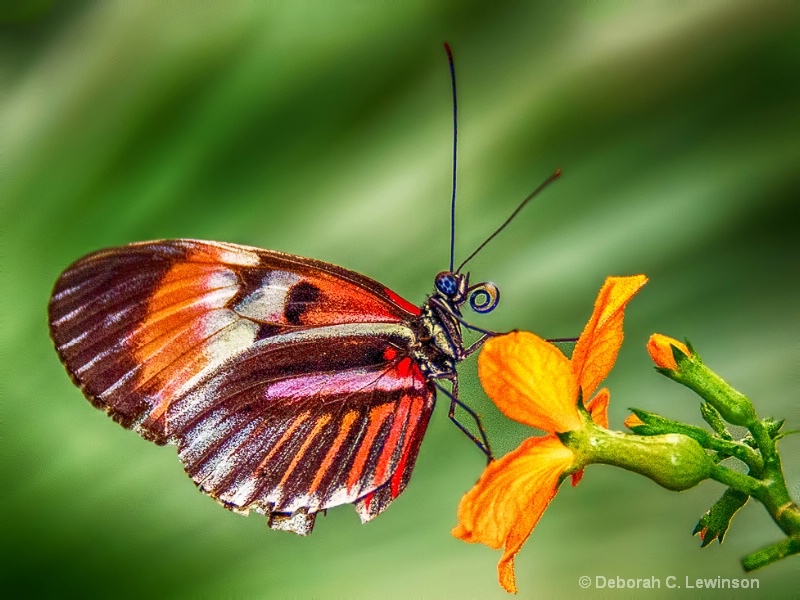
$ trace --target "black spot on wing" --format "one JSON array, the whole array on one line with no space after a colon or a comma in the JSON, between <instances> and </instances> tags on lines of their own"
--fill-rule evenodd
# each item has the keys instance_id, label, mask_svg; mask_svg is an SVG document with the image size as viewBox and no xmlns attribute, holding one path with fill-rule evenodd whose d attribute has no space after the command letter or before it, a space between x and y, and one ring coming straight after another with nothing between
<instances>
[{"instance_id":1,"label":"black spot on wing","mask_svg":"<svg viewBox=\"0 0 800 600\"><path fill-rule=\"evenodd\" d=\"M259 327L257 331L255 341L258 341L278 334L282 332L285 328L278 325L263 323L259 323Z\"/></svg>"},{"instance_id":2,"label":"black spot on wing","mask_svg":"<svg viewBox=\"0 0 800 600\"><path fill-rule=\"evenodd\" d=\"M284 315L288 323L298 326L301 325L301 318L306 312L312 308L314 303L317 302L321 295L320 289L314 285L306 281L301 281L292 287L288 295L284 311Z\"/></svg>"}]
</instances>

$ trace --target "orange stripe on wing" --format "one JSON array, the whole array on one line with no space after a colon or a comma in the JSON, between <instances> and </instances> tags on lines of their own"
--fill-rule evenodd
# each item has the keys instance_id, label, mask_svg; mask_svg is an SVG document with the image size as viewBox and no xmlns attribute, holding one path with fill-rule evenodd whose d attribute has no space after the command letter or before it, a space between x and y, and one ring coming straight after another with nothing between
<instances>
[{"instance_id":1,"label":"orange stripe on wing","mask_svg":"<svg viewBox=\"0 0 800 600\"><path fill-rule=\"evenodd\" d=\"M227 300L235 295L238 287L230 284L235 276L231 271L224 269L209 269L208 265L180 261L175 263L159 282L148 302L145 316L138 328L142 332L152 328L156 332L168 333L176 324L176 320L182 320L190 315L194 318L202 318L203 314L211 310L224 307ZM144 346L135 350L137 362L145 363L150 356L151 349ZM148 379L163 368L164 364L156 364L151 367L146 367L142 375L143 379ZM189 314L183 315L184 310Z\"/></svg>"},{"instance_id":2,"label":"orange stripe on wing","mask_svg":"<svg viewBox=\"0 0 800 600\"><path fill-rule=\"evenodd\" d=\"M238 289L238 280L234 272L224 266L220 266L187 262L176 262L160 281L148 300L148 315L155 313L160 310L168 308L180 302L195 299L210 291L232 287Z\"/></svg>"},{"instance_id":3,"label":"orange stripe on wing","mask_svg":"<svg viewBox=\"0 0 800 600\"><path fill-rule=\"evenodd\" d=\"M309 488L309 495L315 493L325 475L330 468L343 443L350 431L357 416L357 412L351 410L345 414L340 425L339 432L318 470Z\"/></svg>"},{"instance_id":4,"label":"orange stripe on wing","mask_svg":"<svg viewBox=\"0 0 800 600\"><path fill-rule=\"evenodd\" d=\"M156 397L147 419L151 424L162 418L182 386L214 362L220 362L226 358L223 354L236 352L236 348L219 348L220 352L214 352L215 345L229 340L216 340L213 336L232 323L222 323L218 311L225 310L226 302L238 292L237 278L234 272L219 264L195 262L196 258L208 260L209 251L200 252L196 249L185 258L175 262L161 279L148 300L145 316L128 341L134 348L134 361L142 366L136 378L136 389L145 385ZM240 341L240 346L246 346L250 340L246 334ZM218 252L213 247L211 253Z\"/></svg>"},{"instance_id":5,"label":"orange stripe on wing","mask_svg":"<svg viewBox=\"0 0 800 600\"><path fill-rule=\"evenodd\" d=\"M377 463L374 476L376 482L384 481L393 455L401 441L401 435L406 427L409 409L412 399L410 396L403 396L397 408L395 417L386 439L384 443L382 451Z\"/></svg>"},{"instance_id":6,"label":"orange stripe on wing","mask_svg":"<svg viewBox=\"0 0 800 600\"><path fill-rule=\"evenodd\" d=\"M129 336L126 342L129 346L135 347L136 356L141 361L146 361L155 353L153 348L158 348L170 340L170 334L179 332L183 329L189 328L200 320L204 314L209 312L209 307L194 306L192 307L182 307L167 315L161 315L161 311L148 316L148 320L139 325Z\"/></svg>"},{"instance_id":7,"label":"orange stripe on wing","mask_svg":"<svg viewBox=\"0 0 800 600\"><path fill-rule=\"evenodd\" d=\"M202 353L202 347L208 343L208 338L218 332L210 327L215 319L222 326L231 325L231 320L226 322L218 316L221 309L195 308L170 315L166 320L155 316L153 321L143 323L132 336L132 341L137 344L136 359L142 366L138 380L141 385L156 377L160 383L167 383L158 375L185 354L190 354L194 349L196 354Z\"/></svg>"},{"instance_id":8,"label":"orange stripe on wing","mask_svg":"<svg viewBox=\"0 0 800 600\"><path fill-rule=\"evenodd\" d=\"M394 405L390 403L377 406L370 411L369 418L369 425L364 437L359 443L359 448L349 475L347 483L348 492L350 492L361 476L364 466L369 455L376 435L388 416L393 413Z\"/></svg>"},{"instance_id":9,"label":"orange stripe on wing","mask_svg":"<svg viewBox=\"0 0 800 600\"><path fill-rule=\"evenodd\" d=\"M282 487L288 479L310 445L318 435L322 429L330 420L330 415L324 414L316 422L299 449L286 469L279 483L279 487Z\"/></svg>"},{"instance_id":10,"label":"orange stripe on wing","mask_svg":"<svg viewBox=\"0 0 800 600\"><path fill-rule=\"evenodd\" d=\"M203 354L195 352L176 356L174 351L164 357L160 357L156 360L151 360L145 365L146 369L153 369L156 373L147 379L142 378L143 385L153 385L152 380L157 379L158 390L154 395L156 402L151 409L147 419L147 423L154 423L161 419L175 399L179 390L190 379L192 374L199 372L205 367L207 360ZM182 356L183 360L178 362L177 358ZM175 350L171 346L169 350Z\"/></svg>"},{"instance_id":11,"label":"orange stripe on wing","mask_svg":"<svg viewBox=\"0 0 800 600\"><path fill-rule=\"evenodd\" d=\"M306 411L296 418L274 445L268 453L262 460L254 471L256 475L262 472L264 467L275 455L279 451L281 447L294 433L310 416L310 411Z\"/></svg>"}]
</instances>

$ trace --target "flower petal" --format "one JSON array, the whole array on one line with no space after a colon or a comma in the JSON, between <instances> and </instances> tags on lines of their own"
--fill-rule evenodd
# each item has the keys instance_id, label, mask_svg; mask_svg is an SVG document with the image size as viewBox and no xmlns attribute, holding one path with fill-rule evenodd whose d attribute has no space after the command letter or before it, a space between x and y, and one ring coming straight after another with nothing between
<instances>
[{"instance_id":1,"label":"flower petal","mask_svg":"<svg viewBox=\"0 0 800 600\"><path fill-rule=\"evenodd\" d=\"M662 334L655 333L650 338L647 344L647 349L652 359L658 367L674 370L678 368L673 354L672 346L678 348L681 352L687 356L691 356L691 353L685 344Z\"/></svg>"},{"instance_id":2,"label":"flower petal","mask_svg":"<svg viewBox=\"0 0 800 600\"><path fill-rule=\"evenodd\" d=\"M529 332L513 332L508 334L491 338L486 342L478 360L478 371L480 379L486 393L506 416L516 421L550 432L562 432L574 430L580 427L580 418L576 407L578 390L570 361L553 345Z\"/></svg>"},{"instance_id":3,"label":"flower petal","mask_svg":"<svg viewBox=\"0 0 800 600\"><path fill-rule=\"evenodd\" d=\"M516 593L513 562L514 557L529 536L546 508L556 493L560 476L573 463L574 454L553 435L526 439L517 449L498 460L489 464L476 485L463 497L458 509L459 524L452 532L455 537L471 543L480 542L496 549L505 543L505 551L498 565L499 581L508 592Z\"/></svg>"},{"instance_id":4,"label":"flower petal","mask_svg":"<svg viewBox=\"0 0 800 600\"><path fill-rule=\"evenodd\" d=\"M596 424L604 428L608 429L608 406L610 398L610 394L608 388L603 388L584 406L587 410Z\"/></svg>"},{"instance_id":5,"label":"flower petal","mask_svg":"<svg viewBox=\"0 0 800 600\"><path fill-rule=\"evenodd\" d=\"M591 396L613 366L623 339L622 325L625 305L648 280L644 275L627 277L608 277L600 291L595 302L594 312L579 338L572 356L573 370L585 397Z\"/></svg>"}]
</instances>

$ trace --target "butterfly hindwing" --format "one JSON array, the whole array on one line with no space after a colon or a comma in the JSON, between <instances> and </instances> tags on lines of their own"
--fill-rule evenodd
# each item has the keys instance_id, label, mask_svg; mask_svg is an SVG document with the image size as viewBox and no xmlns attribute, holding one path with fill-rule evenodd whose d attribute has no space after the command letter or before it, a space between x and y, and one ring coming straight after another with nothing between
<instances>
[{"instance_id":1,"label":"butterfly hindwing","mask_svg":"<svg viewBox=\"0 0 800 600\"><path fill-rule=\"evenodd\" d=\"M290 343L263 339L228 368L222 369L173 405L167 415L168 428L178 439L179 451L188 473L202 489L235 510L290 514L299 511L313 513L339 504L352 503L386 485L393 499L404 487L433 407L433 392L419 370L408 358L386 361L387 339L382 336L363 338L343 334L333 349L327 339ZM338 366L334 373L326 373L311 359L286 370L281 368L291 353L300 352ZM364 521L378 513L360 511Z\"/></svg>"},{"instance_id":2,"label":"butterfly hindwing","mask_svg":"<svg viewBox=\"0 0 800 600\"><path fill-rule=\"evenodd\" d=\"M202 489L233 510L246 512L252 509L270 516L272 526L307 534L317 511L351 502L366 521L387 506L405 487L434 404L433 387L407 352L416 335L407 325L420 311L372 279L327 263L238 245L188 240L168 240L136 244L97 252L77 261L58 280L50 304L51 333L64 365L89 399L125 426L158 443L176 442L187 472Z\"/></svg>"}]
</instances>

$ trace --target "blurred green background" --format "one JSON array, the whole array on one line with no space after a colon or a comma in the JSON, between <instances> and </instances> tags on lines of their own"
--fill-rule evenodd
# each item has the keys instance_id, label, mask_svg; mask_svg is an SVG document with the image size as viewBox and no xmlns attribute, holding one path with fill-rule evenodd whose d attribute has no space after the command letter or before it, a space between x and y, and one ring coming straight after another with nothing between
<instances>
[{"instance_id":1,"label":"blurred green background","mask_svg":"<svg viewBox=\"0 0 800 600\"><path fill-rule=\"evenodd\" d=\"M72 386L48 340L46 308L52 283L69 262L94 249L145 239L187 237L238 242L324 259L372 276L415 303L422 303L436 273L447 266L451 125L450 83L442 41L454 46L461 102L457 255L463 257L557 166L565 173L470 265L474 280L491 279L503 289L499 310L472 322L500 330L523 327L550 338L579 334L605 276L646 273L652 280L628 308L625 345L610 379L612 427L619 428L631 405L698 423L697 397L654 373L643 346L652 331L690 338L711 366L754 399L760 414L789 418L788 429L798 429L800 113L800 6L795 2L595 3L331 2L2 2L2 215L2 428L4 589L28 596L454 598L506 598L495 577L499 552L452 539L457 503L483 470L482 455L448 421L444 401L434 415L410 486L385 514L363 527L350 506L331 510L308 539L269 530L261 518L231 515L195 489L171 447L157 448L111 422ZM635 597L642 591L580 589L577 577L742 577L739 558L781 537L763 509L751 503L736 517L725 543L702 550L690 530L723 489L712 481L678 495L624 471L591 466L579 487L564 486L516 561L521 597ZM498 452L508 452L527 432L501 419L478 387L473 360L463 365L462 398L483 414ZM765 597L796 597L800 562L796 557L755 573ZM800 435L781 441L787 478L796 498L800 493ZM754 597L753 591L702 592L702 596ZM653 596L680 597L702 591L662 589Z\"/></svg>"}]
</instances>

